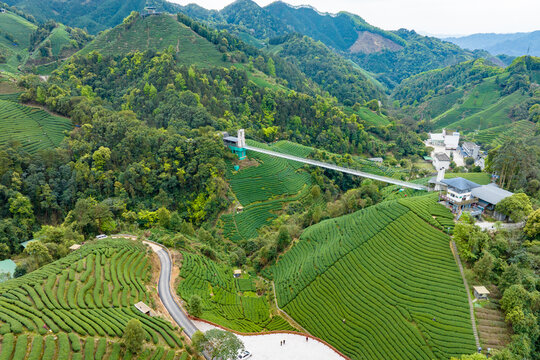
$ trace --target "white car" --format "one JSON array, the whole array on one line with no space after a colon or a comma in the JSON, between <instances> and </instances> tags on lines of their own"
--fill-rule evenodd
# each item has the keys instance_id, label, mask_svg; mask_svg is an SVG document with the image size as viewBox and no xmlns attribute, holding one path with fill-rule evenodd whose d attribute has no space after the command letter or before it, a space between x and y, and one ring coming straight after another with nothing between
<instances>
[{"instance_id":1,"label":"white car","mask_svg":"<svg viewBox=\"0 0 540 360\"><path fill-rule=\"evenodd\" d=\"M248 359L252 357L252 355L249 351L245 350L244 350L238 354L237 359L239 360L243 360Z\"/></svg>"}]
</instances>

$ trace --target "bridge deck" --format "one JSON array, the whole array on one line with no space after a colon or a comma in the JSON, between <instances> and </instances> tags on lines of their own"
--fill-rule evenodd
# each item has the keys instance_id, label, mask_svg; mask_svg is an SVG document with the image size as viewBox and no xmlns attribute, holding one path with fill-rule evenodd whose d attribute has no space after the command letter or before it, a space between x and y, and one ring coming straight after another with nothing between
<instances>
[{"instance_id":1,"label":"bridge deck","mask_svg":"<svg viewBox=\"0 0 540 360\"><path fill-rule=\"evenodd\" d=\"M367 178L387 183L401 186L406 188L410 188L418 190L427 190L426 186L403 181L384 176L376 175L360 171L339 166L314 160L303 158L281 153L246 145L245 149L269 155L303 163L349 174Z\"/></svg>"}]
</instances>

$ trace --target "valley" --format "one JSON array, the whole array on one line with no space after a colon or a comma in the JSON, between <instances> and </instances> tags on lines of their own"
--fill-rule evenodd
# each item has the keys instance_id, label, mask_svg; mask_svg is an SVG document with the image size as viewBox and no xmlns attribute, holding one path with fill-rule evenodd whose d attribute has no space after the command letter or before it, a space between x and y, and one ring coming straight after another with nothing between
<instances>
[{"instance_id":1,"label":"valley","mask_svg":"<svg viewBox=\"0 0 540 360\"><path fill-rule=\"evenodd\" d=\"M348 10L333 14L280 2L262 6L250 0L238 0L217 10L162 1L66 1L10 0L0 4L0 262L7 261L0 271L0 360L129 359L163 360L236 359L387 359L494 360L537 359L540 353L538 292L540 261L540 58L521 53L503 55L468 48L406 29L383 30Z\"/></svg>"}]
</instances>

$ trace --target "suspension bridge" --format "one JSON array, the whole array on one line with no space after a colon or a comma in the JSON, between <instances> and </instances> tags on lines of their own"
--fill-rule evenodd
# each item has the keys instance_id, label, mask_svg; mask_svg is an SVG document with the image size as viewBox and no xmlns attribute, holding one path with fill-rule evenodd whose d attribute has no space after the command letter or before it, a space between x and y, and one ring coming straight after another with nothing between
<instances>
[{"instance_id":1,"label":"suspension bridge","mask_svg":"<svg viewBox=\"0 0 540 360\"><path fill-rule=\"evenodd\" d=\"M260 148L246 144L243 130L238 130L238 137L226 136L223 138L225 145L229 147L233 153L237 154L241 160L245 158L247 151L251 151L302 163L310 165L340 172L352 175L370 179L407 188L418 190L428 190L426 186L379 175L369 173L336 165L311 159L304 158L282 153Z\"/></svg>"}]
</instances>

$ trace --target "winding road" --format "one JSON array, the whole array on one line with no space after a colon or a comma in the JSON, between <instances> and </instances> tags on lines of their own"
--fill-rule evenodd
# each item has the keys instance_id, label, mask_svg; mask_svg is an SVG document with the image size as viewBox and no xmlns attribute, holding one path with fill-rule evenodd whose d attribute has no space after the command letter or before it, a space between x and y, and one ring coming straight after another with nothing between
<instances>
[{"instance_id":1,"label":"winding road","mask_svg":"<svg viewBox=\"0 0 540 360\"><path fill-rule=\"evenodd\" d=\"M198 329L188 317L174 299L171 292L170 285L170 279L172 268L172 263L168 252L162 248L158 250L154 248L154 250L158 255L161 265L161 269L158 286L158 294L163 304L171 316L180 327L183 328L185 333L191 338Z\"/></svg>"}]
</instances>

